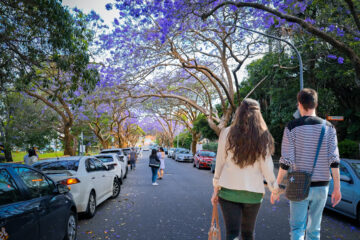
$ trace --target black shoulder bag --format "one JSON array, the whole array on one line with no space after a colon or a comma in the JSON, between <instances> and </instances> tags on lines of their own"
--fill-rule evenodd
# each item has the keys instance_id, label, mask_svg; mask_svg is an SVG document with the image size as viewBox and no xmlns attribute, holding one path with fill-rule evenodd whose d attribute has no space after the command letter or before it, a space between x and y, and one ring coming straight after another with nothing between
<instances>
[{"instance_id":1,"label":"black shoulder bag","mask_svg":"<svg viewBox=\"0 0 360 240\"><path fill-rule=\"evenodd\" d=\"M289 172L287 176L288 184L287 182L286 192L286 196L289 200L294 201L301 201L307 198L309 193L311 183L311 179L317 162L325 131L326 123L325 119L323 122L320 137L319 139L316 153L313 166L311 173L309 173L305 171L297 171L296 168L296 157L295 155L294 171Z\"/></svg>"}]
</instances>

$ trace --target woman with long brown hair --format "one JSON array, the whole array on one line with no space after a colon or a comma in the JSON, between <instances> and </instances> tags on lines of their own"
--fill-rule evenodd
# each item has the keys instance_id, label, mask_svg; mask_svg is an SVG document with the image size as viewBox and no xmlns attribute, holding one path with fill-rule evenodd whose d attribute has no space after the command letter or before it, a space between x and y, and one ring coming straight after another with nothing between
<instances>
[{"instance_id":1,"label":"woman with long brown hair","mask_svg":"<svg viewBox=\"0 0 360 240\"><path fill-rule=\"evenodd\" d=\"M278 187L273 170L273 163L271 155L274 153L274 141L260 112L260 106L258 102L252 99L245 99L238 108L235 114L235 118L231 125L223 130L219 136L216 167L213 181L214 191L211 201L214 206L219 202L222 210L226 228L226 239L240 238L244 240L254 239L254 232L256 219L265 191L263 180L265 178L271 191L277 191Z\"/></svg>"}]
</instances>

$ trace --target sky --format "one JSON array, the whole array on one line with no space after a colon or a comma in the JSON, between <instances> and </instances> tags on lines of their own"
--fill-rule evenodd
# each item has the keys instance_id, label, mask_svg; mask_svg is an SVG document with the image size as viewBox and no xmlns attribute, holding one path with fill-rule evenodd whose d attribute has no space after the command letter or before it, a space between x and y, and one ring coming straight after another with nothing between
<instances>
[{"instance_id":1,"label":"sky","mask_svg":"<svg viewBox=\"0 0 360 240\"><path fill-rule=\"evenodd\" d=\"M67 6L71 8L77 7L85 13L89 13L93 9L97 14L101 15L100 16L109 27L111 27L113 22L114 18L118 17L118 10L114 9L110 11L106 10L105 5L108 3L114 2L111 0L64 0L62 1L63 5Z\"/></svg>"}]
</instances>

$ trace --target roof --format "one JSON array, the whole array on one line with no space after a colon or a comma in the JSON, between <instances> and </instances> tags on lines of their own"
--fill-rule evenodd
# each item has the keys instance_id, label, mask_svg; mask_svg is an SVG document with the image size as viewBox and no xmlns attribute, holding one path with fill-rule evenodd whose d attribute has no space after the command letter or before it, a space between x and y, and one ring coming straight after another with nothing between
<instances>
[{"instance_id":1,"label":"roof","mask_svg":"<svg viewBox=\"0 0 360 240\"><path fill-rule=\"evenodd\" d=\"M50 162L54 161L69 160L79 160L84 157L89 157L87 156L69 156L67 157L62 157L54 158L50 158L39 161L37 162Z\"/></svg>"},{"instance_id":2,"label":"roof","mask_svg":"<svg viewBox=\"0 0 360 240\"><path fill-rule=\"evenodd\" d=\"M101 152L104 151L122 151L122 149L120 148L111 148L109 149L102 149Z\"/></svg>"},{"instance_id":3,"label":"roof","mask_svg":"<svg viewBox=\"0 0 360 240\"><path fill-rule=\"evenodd\" d=\"M10 163L12 162L8 163L0 163L0 167L13 167L20 166L24 166L24 164L14 163ZM28 166L27 164L26 166Z\"/></svg>"},{"instance_id":4,"label":"roof","mask_svg":"<svg viewBox=\"0 0 360 240\"><path fill-rule=\"evenodd\" d=\"M341 161L344 161L350 163L360 163L360 160L356 159L349 159L341 158Z\"/></svg>"},{"instance_id":5,"label":"roof","mask_svg":"<svg viewBox=\"0 0 360 240\"><path fill-rule=\"evenodd\" d=\"M101 156L111 156L115 157L119 156L115 153L102 153L94 155L94 157Z\"/></svg>"}]
</instances>

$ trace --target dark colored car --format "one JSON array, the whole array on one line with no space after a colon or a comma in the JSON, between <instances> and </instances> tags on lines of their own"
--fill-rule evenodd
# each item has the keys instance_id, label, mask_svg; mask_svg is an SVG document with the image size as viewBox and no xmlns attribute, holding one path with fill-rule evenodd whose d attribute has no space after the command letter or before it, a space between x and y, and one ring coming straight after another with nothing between
<instances>
[{"instance_id":1,"label":"dark colored car","mask_svg":"<svg viewBox=\"0 0 360 240\"><path fill-rule=\"evenodd\" d=\"M29 166L20 164L0 164L0 229L3 235L7 235L9 239L40 240L45 240L49 239L56 240L75 240L77 232L77 209L67 186L60 184L56 184L49 178L41 172ZM8 239L4 237L1 239Z\"/></svg>"},{"instance_id":2,"label":"dark colored car","mask_svg":"<svg viewBox=\"0 0 360 240\"><path fill-rule=\"evenodd\" d=\"M168 155L168 149L164 147L163 149L165 154Z\"/></svg>"},{"instance_id":3,"label":"dark colored car","mask_svg":"<svg viewBox=\"0 0 360 240\"><path fill-rule=\"evenodd\" d=\"M195 154L194 159L194 161L193 166L199 168L206 168L211 169L212 161L215 157L216 159L216 153L211 151L205 150L200 150Z\"/></svg>"}]
</instances>

